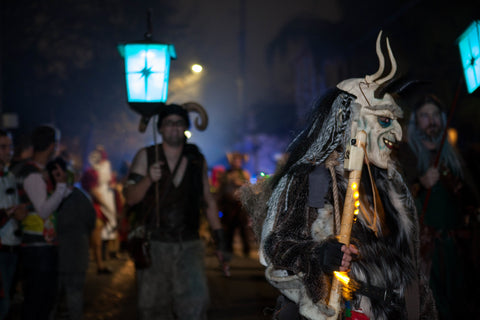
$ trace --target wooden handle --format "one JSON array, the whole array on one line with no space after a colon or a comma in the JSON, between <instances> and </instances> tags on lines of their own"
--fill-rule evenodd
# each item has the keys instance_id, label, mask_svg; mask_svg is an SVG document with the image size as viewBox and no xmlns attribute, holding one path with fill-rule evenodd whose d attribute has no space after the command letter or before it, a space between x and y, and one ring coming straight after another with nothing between
<instances>
[{"instance_id":1,"label":"wooden handle","mask_svg":"<svg viewBox=\"0 0 480 320\"><path fill-rule=\"evenodd\" d=\"M360 131L356 136L355 145L352 144L351 148L349 150L349 168L355 168L354 170L350 171L349 176L341 222L340 231L336 238L342 243L348 246L350 242L352 227L355 219L355 213L358 208L358 191L361 178L364 155L363 147L364 147L366 139L366 134L364 131ZM342 283L335 277L333 277L332 285L330 291L329 306L335 310L335 315L326 319L330 320L335 320L339 319L342 309L341 305L342 297Z\"/></svg>"},{"instance_id":2,"label":"wooden handle","mask_svg":"<svg viewBox=\"0 0 480 320\"><path fill-rule=\"evenodd\" d=\"M341 222L340 231L341 232L337 235L338 241L348 246L350 243L351 232L354 220L355 214L354 214L356 207L355 202L359 200L354 198L354 193L357 192L361 177L361 170L356 171L352 171L349 176L348 187L346 193L345 200ZM356 186L356 188L353 187Z\"/></svg>"}]
</instances>

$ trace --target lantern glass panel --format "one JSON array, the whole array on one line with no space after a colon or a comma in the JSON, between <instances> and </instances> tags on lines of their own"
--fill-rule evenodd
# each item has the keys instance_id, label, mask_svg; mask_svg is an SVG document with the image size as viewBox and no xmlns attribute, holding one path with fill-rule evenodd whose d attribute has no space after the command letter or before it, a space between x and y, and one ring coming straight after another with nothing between
<instances>
[{"instance_id":1,"label":"lantern glass panel","mask_svg":"<svg viewBox=\"0 0 480 320\"><path fill-rule=\"evenodd\" d=\"M480 21L474 21L458 39L458 44L460 52L461 60L466 82L468 92L471 93L480 86Z\"/></svg>"}]
</instances>

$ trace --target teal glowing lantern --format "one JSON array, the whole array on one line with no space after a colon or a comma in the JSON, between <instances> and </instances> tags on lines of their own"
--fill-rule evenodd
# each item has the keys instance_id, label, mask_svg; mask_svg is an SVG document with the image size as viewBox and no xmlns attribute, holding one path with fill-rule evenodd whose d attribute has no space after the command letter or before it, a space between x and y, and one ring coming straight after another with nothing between
<instances>
[{"instance_id":1,"label":"teal glowing lantern","mask_svg":"<svg viewBox=\"0 0 480 320\"><path fill-rule=\"evenodd\" d=\"M458 44L467 87L468 92L471 93L477 89L480 85L480 21L474 21L463 33L457 40Z\"/></svg>"},{"instance_id":2,"label":"teal glowing lantern","mask_svg":"<svg viewBox=\"0 0 480 320\"><path fill-rule=\"evenodd\" d=\"M171 59L176 59L176 53L173 45L156 43L147 39L142 42L130 43L119 45L118 49L121 55L124 59L127 96L128 101L131 107L136 111L145 116L151 116L158 110L158 106L165 103L167 99L170 64Z\"/></svg>"}]
</instances>

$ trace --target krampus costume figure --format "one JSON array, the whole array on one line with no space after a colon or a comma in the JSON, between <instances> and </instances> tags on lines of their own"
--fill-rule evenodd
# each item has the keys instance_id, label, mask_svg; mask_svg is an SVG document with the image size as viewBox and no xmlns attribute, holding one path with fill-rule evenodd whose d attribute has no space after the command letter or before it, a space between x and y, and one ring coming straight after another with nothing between
<instances>
[{"instance_id":1,"label":"krampus costume figure","mask_svg":"<svg viewBox=\"0 0 480 320\"><path fill-rule=\"evenodd\" d=\"M341 264L331 263L343 255L338 242L334 236L340 227L340 208L344 198L348 178L344 172L345 147L360 129L366 132L366 158L360 184L360 212L352 230L351 241L359 250L359 255L352 263L348 274L355 284L353 290L352 309L359 310L371 319L436 319L436 312L431 293L418 268L418 222L412 197L401 176L390 159L390 154L394 144L401 140L402 132L397 119L402 116L402 111L390 94L385 91L387 81L393 78L396 71L396 63L387 40L387 46L392 69L389 75L381 78L384 68L384 58L380 48L381 33L377 40L377 52L380 62L380 69L373 75L358 79L349 79L342 82L319 101L311 117L311 123L291 144L288 151L290 155L288 162L274 177L260 185L243 188L242 201L258 225L256 231L261 241L260 260L267 267L266 276L269 282L280 290L284 296L296 303L301 316L307 319L332 319L334 312L328 304L329 292L332 281L332 271Z\"/></svg>"}]
</instances>

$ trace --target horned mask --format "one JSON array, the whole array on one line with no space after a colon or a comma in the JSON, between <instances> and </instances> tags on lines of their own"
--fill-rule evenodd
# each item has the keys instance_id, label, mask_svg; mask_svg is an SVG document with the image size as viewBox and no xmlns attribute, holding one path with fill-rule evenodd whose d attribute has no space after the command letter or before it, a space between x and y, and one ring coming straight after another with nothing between
<instances>
[{"instance_id":1,"label":"horned mask","mask_svg":"<svg viewBox=\"0 0 480 320\"><path fill-rule=\"evenodd\" d=\"M376 45L376 50L379 61L379 68L377 72L371 75L367 75L363 78L348 79L341 82L337 85L338 88L351 94L356 97L352 104L353 121L351 127L351 137L355 137L358 130L364 130L367 134L367 155L371 163L381 168L386 169L390 160L390 155L395 144L401 140L402 136L402 131L397 119L403 117L403 112L390 94L383 92L383 87L389 80L393 79L397 70L397 65L391 49L388 38L386 40L388 54L391 64L391 72L384 77L385 61L380 45L382 32L380 32L377 38Z\"/></svg>"}]
</instances>

